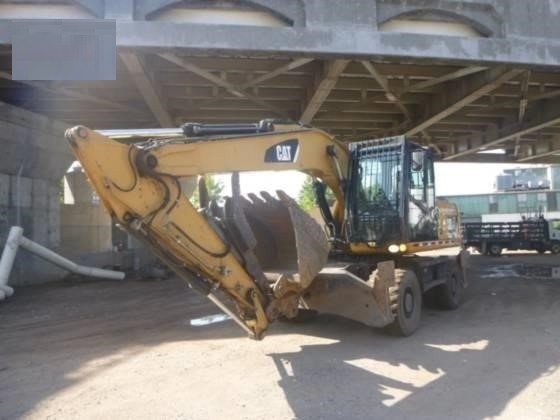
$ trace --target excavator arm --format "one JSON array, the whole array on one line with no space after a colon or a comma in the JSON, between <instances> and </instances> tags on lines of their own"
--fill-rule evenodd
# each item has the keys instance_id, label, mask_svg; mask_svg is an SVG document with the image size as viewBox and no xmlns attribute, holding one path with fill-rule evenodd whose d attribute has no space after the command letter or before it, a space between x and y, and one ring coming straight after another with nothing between
<instances>
[{"instance_id":1,"label":"excavator arm","mask_svg":"<svg viewBox=\"0 0 560 420\"><path fill-rule=\"evenodd\" d=\"M294 125L274 126L270 124L264 132L218 133L214 135L148 139L139 143L128 143L115 140L82 126L67 130L66 137L104 206L122 227L142 241L195 289L208 297L229 315L253 337L260 338L269 322L281 316L293 317L302 294L327 261L329 246L325 232L285 194L278 192L278 199L265 193L262 198L252 195L249 200L240 195L238 173L244 171L265 171L299 170L321 180L332 189L337 200L332 221L340 227L343 223L344 184L348 161L348 150L323 131ZM183 192L181 179L209 173L233 173L233 195L222 208L211 210L212 205L201 209L195 208ZM197 134L191 125L184 130L188 134Z\"/></svg>"}]
</instances>

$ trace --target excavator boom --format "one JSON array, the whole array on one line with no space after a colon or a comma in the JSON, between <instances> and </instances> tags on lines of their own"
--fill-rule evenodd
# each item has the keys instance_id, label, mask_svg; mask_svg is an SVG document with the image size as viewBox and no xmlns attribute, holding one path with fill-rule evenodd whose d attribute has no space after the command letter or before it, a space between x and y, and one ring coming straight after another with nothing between
<instances>
[{"instance_id":1,"label":"excavator boom","mask_svg":"<svg viewBox=\"0 0 560 420\"><path fill-rule=\"evenodd\" d=\"M128 231L147 245L194 288L207 295L256 338L266 329L269 320L297 311L298 297L327 262L329 247L326 235L320 226L298 207L292 199L280 191L277 198L265 193L260 197L251 194L247 200L239 194L238 171L298 169L323 180L343 203L340 174L345 170L346 149L321 130L291 126L263 133L243 133L215 136L211 138L183 138L156 139L130 144L116 141L79 125L67 132L67 138L89 179L109 213ZM206 203L203 210L195 208L183 192L181 179L216 172L233 172L233 194L221 209L214 203ZM218 292L229 296L235 304L234 309L218 298ZM326 157L327 152L342 159ZM338 169L332 162L337 159ZM339 207L338 218L343 213Z\"/></svg>"}]
</instances>

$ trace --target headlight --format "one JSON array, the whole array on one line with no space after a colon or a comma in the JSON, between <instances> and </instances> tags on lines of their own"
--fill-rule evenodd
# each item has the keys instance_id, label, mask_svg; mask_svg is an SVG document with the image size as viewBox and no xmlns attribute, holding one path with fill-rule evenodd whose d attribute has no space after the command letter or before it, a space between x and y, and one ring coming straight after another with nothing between
<instances>
[{"instance_id":1,"label":"headlight","mask_svg":"<svg viewBox=\"0 0 560 420\"><path fill-rule=\"evenodd\" d=\"M397 244L393 244L388 247L388 251L391 253L398 253L399 251L399 246Z\"/></svg>"},{"instance_id":2,"label":"headlight","mask_svg":"<svg viewBox=\"0 0 560 420\"><path fill-rule=\"evenodd\" d=\"M406 253L407 248L406 244L400 244L399 249L399 251L404 253L405 251Z\"/></svg>"}]
</instances>

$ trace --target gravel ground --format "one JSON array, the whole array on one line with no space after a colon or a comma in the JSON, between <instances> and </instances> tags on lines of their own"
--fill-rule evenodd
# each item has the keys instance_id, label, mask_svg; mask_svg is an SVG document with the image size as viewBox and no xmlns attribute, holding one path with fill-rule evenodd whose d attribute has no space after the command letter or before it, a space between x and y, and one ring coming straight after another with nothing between
<instances>
[{"instance_id":1,"label":"gravel ground","mask_svg":"<svg viewBox=\"0 0 560 420\"><path fill-rule=\"evenodd\" d=\"M0 305L0 419L24 418L199 419L227 418L234 419L369 419L376 418L447 419L556 419L560 417L560 286L560 258L516 253L497 258L473 256L471 284L462 308L452 312L425 310L420 331L408 338L394 338L356 323L330 316L319 316L309 324L274 324L263 341L248 340L232 320L204 326L190 326L190 320L219 312L210 304L191 293L179 280L107 282L62 282L43 286L19 288L14 297Z\"/></svg>"}]
</instances>

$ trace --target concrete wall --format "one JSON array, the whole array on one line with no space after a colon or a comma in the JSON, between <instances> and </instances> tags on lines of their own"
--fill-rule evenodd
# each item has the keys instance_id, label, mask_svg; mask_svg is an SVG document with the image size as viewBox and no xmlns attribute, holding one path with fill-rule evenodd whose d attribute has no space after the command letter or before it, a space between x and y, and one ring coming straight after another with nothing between
<instances>
[{"instance_id":1,"label":"concrete wall","mask_svg":"<svg viewBox=\"0 0 560 420\"><path fill-rule=\"evenodd\" d=\"M65 175L66 186L64 203L61 207L61 251L68 255L92 254L110 252L112 248L112 220L107 212L96 199L84 173L80 170L76 170Z\"/></svg>"},{"instance_id":2,"label":"concrete wall","mask_svg":"<svg viewBox=\"0 0 560 420\"><path fill-rule=\"evenodd\" d=\"M155 259L141 243L113 226L113 221L93 191L84 173L79 169L65 174L64 202L61 206L61 241L60 252L64 255L81 264L104 267L113 267L124 270L137 270L154 263ZM119 249L115 246L118 241L123 243L123 248Z\"/></svg>"},{"instance_id":3,"label":"concrete wall","mask_svg":"<svg viewBox=\"0 0 560 420\"><path fill-rule=\"evenodd\" d=\"M0 174L0 244L4 244L8 232L11 226L19 223L24 229L24 235L45 246L56 249L60 246L60 213L59 186L58 181L21 177L19 183L19 195L17 176L4 174ZM65 273L50 264L46 263L24 251L20 251L17 256L16 263L10 279L10 284L17 285L43 282L60 278Z\"/></svg>"},{"instance_id":4,"label":"concrete wall","mask_svg":"<svg viewBox=\"0 0 560 420\"><path fill-rule=\"evenodd\" d=\"M19 222L26 236L42 245L55 249L60 246L60 179L72 161L72 156L64 138L65 124L19 108L0 103L0 145L2 152L0 156L0 245L4 244L9 228ZM60 277L63 272L23 251L18 255L10 282L15 285L46 281Z\"/></svg>"}]
</instances>

